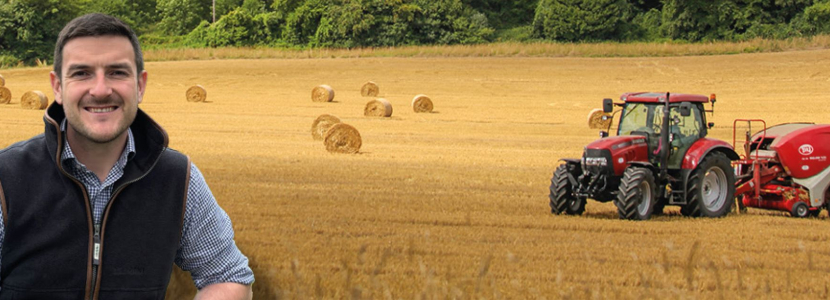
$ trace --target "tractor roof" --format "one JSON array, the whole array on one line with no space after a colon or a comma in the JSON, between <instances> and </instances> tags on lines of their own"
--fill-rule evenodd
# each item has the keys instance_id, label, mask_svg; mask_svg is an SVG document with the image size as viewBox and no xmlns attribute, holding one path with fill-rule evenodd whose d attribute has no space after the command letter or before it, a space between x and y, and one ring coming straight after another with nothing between
<instances>
[{"instance_id":1,"label":"tractor roof","mask_svg":"<svg viewBox=\"0 0 830 300\"><path fill-rule=\"evenodd\" d=\"M626 93L621 96L620 99L626 102L651 103L661 103L660 98L665 97L666 93L644 92L638 92L636 93ZM668 100L672 103L685 102L696 102L705 103L709 101L708 97L702 95L686 94L670 94L670 99Z\"/></svg>"}]
</instances>

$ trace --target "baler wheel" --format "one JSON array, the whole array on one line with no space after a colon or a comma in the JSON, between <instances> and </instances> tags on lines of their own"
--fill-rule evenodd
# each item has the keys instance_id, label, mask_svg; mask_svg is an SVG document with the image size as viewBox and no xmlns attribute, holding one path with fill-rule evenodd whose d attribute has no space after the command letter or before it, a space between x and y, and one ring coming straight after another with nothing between
<instances>
[{"instance_id":1,"label":"baler wheel","mask_svg":"<svg viewBox=\"0 0 830 300\"><path fill-rule=\"evenodd\" d=\"M722 153L716 151L705 157L695 169L689 178L687 197L687 204L681 207L681 213L685 216L700 217L698 216L711 217L722 217L729 213L734 200L735 186L735 175L729 159Z\"/></svg>"},{"instance_id":2,"label":"baler wheel","mask_svg":"<svg viewBox=\"0 0 830 300\"><path fill-rule=\"evenodd\" d=\"M808 217L810 213L808 206L803 202L796 202L795 205L794 203L790 212L793 217L802 218Z\"/></svg>"},{"instance_id":3,"label":"baler wheel","mask_svg":"<svg viewBox=\"0 0 830 300\"><path fill-rule=\"evenodd\" d=\"M619 192L615 204L617 207L619 215L621 219L636 220L645 220L649 219L653 212L657 201L655 187L656 187L654 177L650 169L638 167L628 167L625 171L619 187Z\"/></svg>"},{"instance_id":4,"label":"baler wheel","mask_svg":"<svg viewBox=\"0 0 830 300\"><path fill-rule=\"evenodd\" d=\"M568 176L568 164L561 164L555 171L551 180L550 191L549 197L550 201L551 213L556 214L565 213L571 215L580 215L585 211L586 198L577 197L573 195L573 187L570 182ZM571 174L575 177L580 174Z\"/></svg>"}]
</instances>

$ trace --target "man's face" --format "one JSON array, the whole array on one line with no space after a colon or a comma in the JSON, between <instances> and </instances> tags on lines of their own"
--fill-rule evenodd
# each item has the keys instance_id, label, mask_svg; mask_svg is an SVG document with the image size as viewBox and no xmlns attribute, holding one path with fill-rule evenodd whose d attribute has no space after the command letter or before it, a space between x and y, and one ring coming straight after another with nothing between
<instances>
[{"instance_id":1,"label":"man's face","mask_svg":"<svg viewBox=\"0 0 830 300\"><path fill-rule=\"evenodd\" d=\"M66 43L63 49L62 78L58 78L54 72L50 75L56 103L62 104L69 125L67 130L76 137L95 143L108 143L125 134L127 129L133 121L145 90L147 73L136 74L135 53L128 38L120 36L75 37Z\"/></svg>"}]
</instances>

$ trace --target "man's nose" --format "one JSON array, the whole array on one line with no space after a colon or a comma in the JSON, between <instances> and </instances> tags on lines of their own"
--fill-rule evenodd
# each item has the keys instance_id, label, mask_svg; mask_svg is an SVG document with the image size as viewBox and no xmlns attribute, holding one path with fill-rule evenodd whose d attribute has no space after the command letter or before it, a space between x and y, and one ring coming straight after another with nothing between
<instances>
[{"instance_id":1,"label":"man's nose","mask_svg":"<svg viewBox=\"0 0 830 300\"><path fill-rule=\"evenodd\" d=\"M100 99L105 98L111 95L112 89L104 73L105 72L96 72L95 75L93 85L89 92L91 96L95 97L96 99Z\"/></svg>"}]
</instances>

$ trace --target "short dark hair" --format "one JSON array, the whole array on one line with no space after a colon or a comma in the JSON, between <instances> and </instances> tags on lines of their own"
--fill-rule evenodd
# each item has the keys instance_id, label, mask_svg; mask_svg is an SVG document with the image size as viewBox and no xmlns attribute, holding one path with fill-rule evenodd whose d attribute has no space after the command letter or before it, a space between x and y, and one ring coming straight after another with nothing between
<instances>
[{"instance_id":1,"label":"short dark hair","mask_svg":"<svg viewBox=\"0 0 830 300\"><path fill-rule=\"evenodd\" d=\"M113 35L118 36L123 36L129 39L135 54L135 62L138 75L144 70L143 61L143 57L137 36L127 24L115 17L99 13L92 13L78 17L67 23L58 36L54 54L54 72L57 74L58 78L62 78L62 51L65 45L72 39L80 37Z\"/></svg>"}]
</instances>

